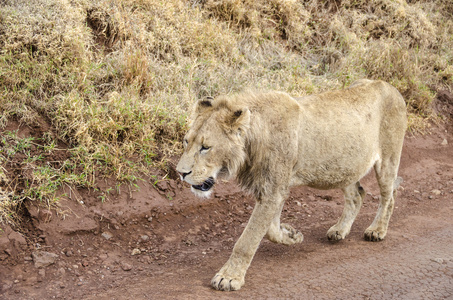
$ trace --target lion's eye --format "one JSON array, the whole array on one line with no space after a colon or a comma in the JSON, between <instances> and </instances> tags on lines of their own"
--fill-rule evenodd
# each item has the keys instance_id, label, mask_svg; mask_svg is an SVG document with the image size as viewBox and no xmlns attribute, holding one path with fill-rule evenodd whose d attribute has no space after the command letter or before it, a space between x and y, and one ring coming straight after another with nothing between
<instances>
[{"instance_id":1,"label":"lion's eye","mask_svg":"<svg viewBox=\"0 0 453 300\"><path fill-rule=\"evenodd\" d=\"M209 150L211 147L209 147L202 145L200 152Z\"/></svg>"}]
</instances>

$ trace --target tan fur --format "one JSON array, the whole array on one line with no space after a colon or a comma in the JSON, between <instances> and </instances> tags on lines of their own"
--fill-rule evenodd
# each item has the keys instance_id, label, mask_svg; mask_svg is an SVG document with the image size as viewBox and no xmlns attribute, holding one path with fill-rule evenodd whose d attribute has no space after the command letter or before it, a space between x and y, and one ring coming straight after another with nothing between
<instances>
[{"instance_id":1,"label":"tan fur","mask_svg":"<svg viewBox=\"0 0 453 300\"><path fill-rule=\"evenodd\" d=\"M378 241L384 239L393 209L396 188L400 181L396 179L407 121L405 103L399 92L390 85L381 81L359 80L346 89L300 98L293 98L284 93L277 92L258 94L251 93L200 101L197 106L194 120L185 138L185 150L177 167L183 179L193 185L192 190L201 196L209 195L210 191L200 191L201 187L208 178L214 179L235 177L243 188L255 195L257 201L249 222L235 246L229 259L212 280L213 287L220 290L236 290L241 288L247 270L262 238L266 236L270 241L289 245L303 241L303 235L289 225L280 223L280 216L283 205L291 186L304 185L320 189L342 189L345 196L345 208L338 222L327 231L328 240L342 240L349 232L352 224L360 209L365 193L358 181L374 167L381 192L380 205L373 223L364 231L365 240Z\"/></svg>"}]
</instances>

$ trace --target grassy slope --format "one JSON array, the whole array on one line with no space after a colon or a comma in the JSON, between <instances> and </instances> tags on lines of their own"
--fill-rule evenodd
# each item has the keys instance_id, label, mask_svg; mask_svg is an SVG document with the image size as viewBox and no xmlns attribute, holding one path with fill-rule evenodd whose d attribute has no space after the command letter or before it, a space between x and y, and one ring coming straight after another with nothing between
<instances>
[{"instance_id":1,"label":"grassy slope","mask_svg":"<svg viewBox=\"0 0 453 300\"><path fill-rule=\"evenodd\" d=\"M35 0L5 0L0 6L0 125L3 129L12 120L41 128L51 126L33 138L20 136L15 132L1 132L0 140L0 222L10 221L16 206L24 199L39 199L50 204L56 200L55 193L62 185L96 187L96 177L105 175L112 176L121 181L133 181L140 174L146 174L150 166L165 167L165 157L179 152L181 138L192 103L198 98L237 91L245 88L283 90L295 95L302 95L345 86L357 79L365 77L385 80L396 86L407 100L411 129L422 128L431 114L429 105L438 89L449 88L453 85L453 3L449 0L417 1L385 0L371 1L334 0L283 1L221 0L217 1L99 0ZM20 176L12 170L22 169Z\"/></svg>"}]
</instances>

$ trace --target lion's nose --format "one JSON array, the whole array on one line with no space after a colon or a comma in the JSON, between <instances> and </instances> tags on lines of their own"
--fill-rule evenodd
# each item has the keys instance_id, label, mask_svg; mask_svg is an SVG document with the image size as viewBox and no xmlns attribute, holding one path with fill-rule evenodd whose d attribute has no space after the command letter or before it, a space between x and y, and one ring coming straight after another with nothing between
<instances>
[{"instance_id":1,"label":"lion's nose","mask_svg":"<svg viewBox=\"0 0 453 300\"><path fill-rule=\"evenodd\" d=\"M188 175L192 173L192 171L186 173L184 172L178 172L182 178L183 179Z\"/></svg>"}]
</instances>

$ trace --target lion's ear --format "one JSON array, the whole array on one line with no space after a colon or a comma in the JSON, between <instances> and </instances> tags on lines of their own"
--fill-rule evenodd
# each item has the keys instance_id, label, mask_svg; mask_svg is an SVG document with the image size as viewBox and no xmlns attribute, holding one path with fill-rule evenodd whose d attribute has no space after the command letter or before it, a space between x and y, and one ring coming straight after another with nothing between
<instances>
[{"instance_id":1,"label":"lion's ear","mask_svg":"<svg viewBox=\"0 0 453 300\"><path fill-rule=\"evenodd\" d=\"M244 130L249 126L251 113L249 109L245 108L241 109L236 109L230 117L229 123L233 130Z\"/></svg>"},{"instance_id":2,"label":"lion's ear","mask_svg":"<svg viewBox=\"0 0 453 300\"><path fill-rule=\"evenodd\" d=\"M205 98L198 101L196 107L196 112L199 113L203 112L205 109L213 107L212 102L214 98L209 96Z\"/></svg>"}]
</instances>

